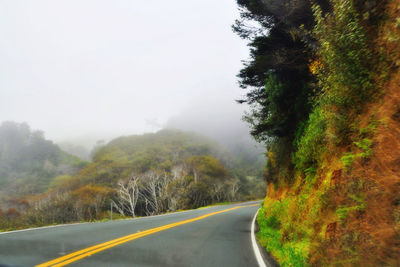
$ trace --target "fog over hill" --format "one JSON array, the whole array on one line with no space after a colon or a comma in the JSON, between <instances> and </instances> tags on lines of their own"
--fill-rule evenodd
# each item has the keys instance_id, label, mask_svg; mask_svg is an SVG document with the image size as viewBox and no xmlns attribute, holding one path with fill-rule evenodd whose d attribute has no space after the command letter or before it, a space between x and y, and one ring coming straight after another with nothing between
<instances>
[{"instance_id":1,"label":"fog over hill","mask_svg":"<svg viewBox=\"0 0 400 267\"><path fill-rule=\"evenodd\" d=\"M212 97L206 95L200 96L187 103L180 113L171 117L164 125L156 119L147 120L148 128L154 130L146 132L155 132L161 129L177 129L191 132L195 132L208 137L216 141L227 148L233 153L237 155L244 154L243 156L252 158L256 161L265 162L265 150L262 145L256 142L249 133L249 128L246 122L242 121L242 117L245 112L245 106L239 104L234 101L234 96L227 98L218 92ZM89 159L91 150L99 143L103 144L121 136L127 136L138 133L133 132L129 134L125 133L115 133L113 134L104 132L104 136L102 133L90 133L58 142L61 148L70 153L85 159Z\"/></svg>"},{"instance_id":2,"label":"fog over hill","mask_svg":"<svg viewBox=\"0 0 400 267\"><path fill-rule=\"evenodd\" d=\"M212 105L209 101L202 101L204 100L199 98L197 102L187 106L183 112L176 116L171 118L167 123L165 128L178 129L197 132L212 138L228 148L234 153L240 153L242 152L254 154L261 158L264 158L265 149L250 136L248 125L241 119L245 111L245 107L237 103L231 99L225 99L222 97L214 97Z\"/></svg>"},{"instance_id":3,"label":"fog over hill","mask_svg":"<svg viewBox=\"0 0 400 267\"><path fill-rule=\"evenodd\" d=\"M28 123L32 128L43 130L48 138L58 143L66 142L91 148L100 138L108 141L122 135L140 134L157 131L172 117L182 112L185 106L202 98L211 106L216 93L233 102L242 93L234 78L241 66L240 60L249 56L245 42L232 32L231 26L238 15L237 8L231 0L178 1L134 1L120 0L110 1L100 0L96 1L86 0L52 1L45 0L31 1L22 0L0 3L0 32L4 41L0 43L0 85L2 89L0 93L0 121L9 120Z\"/></svg>"}]
</instances>

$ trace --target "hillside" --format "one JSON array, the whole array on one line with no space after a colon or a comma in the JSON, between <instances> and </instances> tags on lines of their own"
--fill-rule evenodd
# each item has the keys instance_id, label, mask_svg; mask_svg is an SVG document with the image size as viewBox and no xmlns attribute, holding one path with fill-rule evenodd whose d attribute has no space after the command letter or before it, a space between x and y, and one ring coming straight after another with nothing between
<instances>
[{"instance_id":1,"label":"hillside","mask_svg":"<svg viewBox=\"0 0 400 267\"><path fill-rule=\"evenodd\" d=\"M258 235L259 240L269 253L283 266L396 266L400 265L399 198L400 183L399 154L400 145L399 118L399 66L400 36L399 11L400 4L399 0L379 1L338 0L320 1L289 1L284 5L279 1L237 0L242 9L242 18L234 26L235 31L243 38L249 39L252 57L239 74L243 88L249 88L246 98L242 101L254 105L246 120L252 125L253 136L266 144L268 152L267 173L268 185L266 198L258 216L260 231ZM247 28L245 21L257 21L261 29Z\"/></svg>"},{"instance_id":2,"label":"hillside","mask_svg":"<svg viewBox=\"0 0 400 267\"><path fill-rule=\"evenodd\" d=\"M182 209L195 208L219 202L243 199L251 199L263 197L265 184L261 175L255 175L256 171L247 174L243 165L243 158L237 159L229 151L210 139L194 133L190 133L174 130L162 130L156 133L121 137L113 140L96 151L93 158L93 162L89 163L74 174L65 174L52 178L45 193L33 195L20 195L13 203L3 215L3 219L12 218L2 222L3 229L77 221L89 221L109 218L109 204L113 203L115 213L125 216L149 215Z\"/></svg>"},{"instance_id":3,"label":"hillside","mask_svg":"<svg viewBox=\"0 0 400 267\"><path fill-rule=\"evenodd\" d=\"M209 138L194 133L190 133L177 130L162 130L158 132L140 135L135 135L117 138L111 141L106 145L99 148L93 157L93 162L79 172L73 179L78 185L93 184L101 186L115 187L119 180L127 178L133 173L142 174L151 171L163 172L170 173L175 168L186 164L188 160L197 156L209 156L216 160L226 168L230 176L240 182L239 194L250 195L257 191L254 197L258 197L262 194L253 183L255 178L256 183L262 182L261 169L246 172L248 169L245 160L252 160L251 156L242 155L243 158L237 158L225 148ZM70 187L75 184L66 181L65 187Z\"/></svg>"},{"instance_id":4,"label":"hillside","mask_svg":"<svg viewBox=\"0 0 400 267\"><path fill-rule=\"evenodd\" d=\"M39 131L32 131L26 123L4 122L0 127L0 200L10 197L41 193L46 191L53 178L59 175L75 173L86 164L78 158L63 151L56 145L50 141L45 139L43 133Z\"/></svg>"}]
</instances>

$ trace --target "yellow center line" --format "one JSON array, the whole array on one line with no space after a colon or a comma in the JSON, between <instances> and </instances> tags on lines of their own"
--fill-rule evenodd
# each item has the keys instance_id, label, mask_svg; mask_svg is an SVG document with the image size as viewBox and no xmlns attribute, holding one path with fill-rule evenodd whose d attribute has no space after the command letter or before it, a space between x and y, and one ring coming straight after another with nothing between
<instances>
[{"instance_id":1,"label":"yellow center line","mask_svg":"<svg viewBox=\"0 0 400 267\"><path fill-rule=\"evenodd\" d=\"M35 266L37 267L60 266L64 266L71 263L105 250L113 247L133 240L148 235L175 227L192 222L204 219L211 216L222 213L245 207L259 206L259 204L254 204L252 205L238 206L224 210L211 213L190 219L150 229L137 233L128 235L102 243L83 249L49 261Z\"/></svg>"}]
</instances>

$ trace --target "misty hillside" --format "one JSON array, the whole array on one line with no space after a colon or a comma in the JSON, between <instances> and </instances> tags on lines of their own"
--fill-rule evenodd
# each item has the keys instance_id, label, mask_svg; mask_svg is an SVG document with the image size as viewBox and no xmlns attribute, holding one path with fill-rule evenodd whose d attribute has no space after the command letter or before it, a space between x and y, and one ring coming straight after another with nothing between
<instances>
[{"instance_id":1,"label":"misty hillside","mask_svg":"<svg viewBox=\"0 0 400 267\"><path fill-rule=\"evenodd\" d=\"M196 156L210 156L218 160L227 168L231 175L245 181L247 176L257 177L258 180L262 180L262 167L248 171L247 162L251 162L255 165L257 161L253 162L255 156L244 153L240 158L236 157L226 148L211 139L195 133L185 132L177 130L162 130L155 133L128 136L116 138L104 146L99 148L97 152L93 155L93 162L89 164L77 175L81 183L95 183L101 185L114 186L118 180L128 177L133 173L143 173L154 170L158 170L169 172L175 167L185 162L186 160ZM242 185L242 190L246 190L246 186Z\"/></svg>"},{"instance_id":2,"label":"misty hillside","mask_svg":"<svg viewBox=\"0 0 400 267\"><path fill-rule=\"evenodd\" d=\"M81 159L88 161L90 160L90 151L85 146L81 145L75 144L72 142L60 142L56 144L64 151Z\"/></svg>"},{"instance_id":3,"label":"misty hillside","mask_svg":"<svg viewBox=\"0 0 400 267\"><path fill-rule=\"evenodd\" d=\"M97 220L109 217L108 213L110 202L113 202L118 213L125 216L148 215L183 209L199 207L217 202L259 198L263 197L265 185L261 169L247 172L246 161L252 162L252 157L246 159L246 153L241 158L237 158L225 148L209 138L193 133L174 130L162 130L156 133L120 137L97 149L94 154L93 161L84 166L78 164L81 168L77 173L56 171L42 176L38 175L35 180L43 180L43 188L49 188L45 193L34 195L30 194L43 192L43 190L32 191L28 196L21 193L4 207L15 210L17 215L12 221L3 222L3 229L33 225L41 225L86 220ZM74 157L64 158L59 155L68 155L49 141L40 140L48 144L47 151L37 162L33 159L23 162L43 166L40 170L53 166L51 170L58 170L66 160ZM134 203L128 203L120 194L125 191L137 197ZM27 186L32 180L15 178L15 182L28 181ZM56 174L60 175L52 179ZM81 163L78 159L76 163Z\"/></svg>"},{"instance_id":4,"label":"misty hillside","mask_svg":"<svg viewBox=\"0 0 400 267\"><path fill-rule=\"evenodd\" d=\"M32 194L44 192L53 178L62 174L73 174L85 164L78 158L63 151L51 141L45 139L43 133L39 131L32 131L26 123L3 122L0 127L0 195L15 195Z\"/></svg>"},{"instance_id":5,"label":"misty hillside","mask_svg":"<svg viewBox=\"0 0 400 267\"><path fill-rule=\"evenodd\" d=\"M180 131L167 130L163 130L156 133L129 136L116 138L104 146L99 148L97 152L93 155L93 162L80 172L79 176L86 181L90 180L97 183L111 185L123 177L128 177L132 172L143 173L150 170L159 169L169 171L172 167L193 156L202 155L210 155L225 160L232 161L226 151L222 147L212 140L193 133L188 133Z\"/></svg>"},{"instance_id":6,"label":"misty hillside","mask_svg":"<svg viewBox=\"0 0 400 267\"><path fill-rule=\"evenodd\" d=\"M178 129L186 131L192 131L209 137L226 147L237 159L242 161L242 166L248 172L260 171L264 168L266 159L265 154L265 149L263 145L255 141L253 137L249 134L249 126L242 120L244 108L230 99L226 99L220 96L215 96L210 105L210 101L206 101L201 99L197 102L190 105L191 106L177 115L169 119L165 127L168 129Z\"/></svg>"}]
</instances>

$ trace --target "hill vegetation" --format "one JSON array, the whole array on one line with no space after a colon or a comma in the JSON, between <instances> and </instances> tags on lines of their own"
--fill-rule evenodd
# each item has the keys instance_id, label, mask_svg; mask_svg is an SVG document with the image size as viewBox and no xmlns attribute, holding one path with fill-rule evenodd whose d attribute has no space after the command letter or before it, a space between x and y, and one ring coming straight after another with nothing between
<instances>
[{"instance_id":1,"label":"hill vegetation","mask_svg":"<svg viewBox=\"0 0 400 267\"><path fill-rule=\"evenodd\" d=\"M195 208L219 202L258 198L263 197L265 185L260 170L246 173L247 169L242 167L246 160L242 158L237 159L227 150L213 141L200 135L174 130L163 130L156 133L120 137L97 149L93 157L93 162L82 165L79 171L74 173L66 173L46 179L45 190L32 192L28 195L20 193L2 205L9 208L0 213L0 224L3 230L32 226L36 226L77 221L90 221L110 218L110 204L114 206L114 218L121 216L145 216L184 209Z\"/></svg>"},{"instance_id":2,"label":"hill vegetation","mask_svg":"<svg viewBox=\"0 0 400 267\"><path fill-rule=\"evenodd\" d=\"M241 19L232 27L240 36L250 41L251 57L239 74L242 86L248 89L246 98L240 101L251 104L252 109L246 118L252 127L252 134L256 139L265 143L268 151L267 174L268 184L267 195L258 218L260 227L259 240L279 263L285 266L396 266L400 264L399 202L398 197L400 178L398 165L399 159L399 70L400 33L399 14L400 2L396 0L380 1L365 1L351 0L283 1L237 0L241 13Z\"/></svg>"},{"instance_id":3,"label":"hill vegetation","mask_svg":"<svg viewBox=\"0 0 400 267\"><path fill-rule=\"evenodd\" d=\"M51 141L45 139L43 132L37 131L32 131L26 123L4 122L0 127L0 200L13 196L42 193L46 191L52 179L59 175L75 173L86 164L78 158L66 153Z\"/></svg>"}]
</instances>

